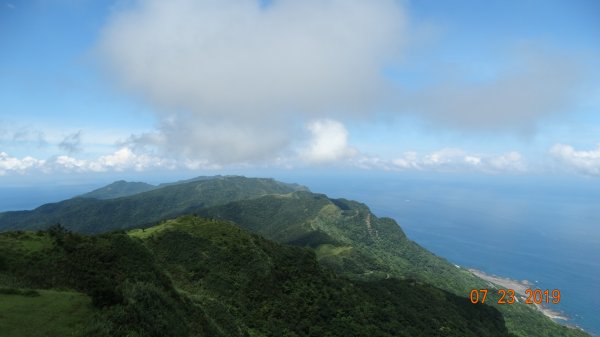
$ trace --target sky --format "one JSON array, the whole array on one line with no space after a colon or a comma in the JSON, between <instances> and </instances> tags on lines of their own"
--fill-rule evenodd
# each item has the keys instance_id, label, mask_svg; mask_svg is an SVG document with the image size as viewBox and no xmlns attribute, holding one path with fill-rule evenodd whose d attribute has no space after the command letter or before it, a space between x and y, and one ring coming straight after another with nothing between
<instances>
[{"instance_id":1,"label":"sky","mask_svg":"<svg viewBox=\"0 0 600 337\"><path fill-rule=\"evenodd\" d=\"M321 171L351 170L369 172L474 173L492 176L509 175L579 176L594 180L600 178L600 3L593 0L512 1L274 0L197 0L147 1L125 0L0 0L0 183L50 181L58 177L80 181L145 173L217 174L222 172Z\"/></svg>"}]
</instances>

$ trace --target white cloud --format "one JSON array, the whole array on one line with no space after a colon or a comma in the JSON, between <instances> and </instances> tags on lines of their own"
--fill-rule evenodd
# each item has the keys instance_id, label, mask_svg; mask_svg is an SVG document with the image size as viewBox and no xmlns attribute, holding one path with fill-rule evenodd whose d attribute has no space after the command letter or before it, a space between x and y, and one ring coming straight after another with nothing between
<instances>
[{"instance_id":1,"label":"white cloud","mask_svg":"<svg viewBox=\"0 0 600 337\"><path fill-rule=\"evenodd\" d=\"M88 167L88 162L84 160L80 160L69 156L62 155L55 158L52 162L54 167L60 169L71 171L80 171L78 172L85 171Z\"/></svg>"},{"instance_id":2,"label":"white cloud","mask_svg":"<svg viewBox=\"0 0 600 337\"><path fill-rule=\"evenodd\" d=\"M465 131L531 131L540 119L566 109L582 81L582 63L570 56L529 43L513 48L490 64L495 74L483 79L471 62L448 65L446 57L436 58L408 48L417 46L422 36L413 34L421 28L409 23L402 1L388 0L272 0L266 6L256 0L134 0L112 12L96 46L97 55L119 87L144 99L152 105L158 117L158 129L154 132L134 135L127 145L133 148L150 147L169 157L215 165L252 164L279 161L303 136L297 126L312 120L369 121L368 117L379 114L416 113L434 124ZM469 165L501 170L503 165L514 165L520 161L508 155L493 161L475 156L460 159ZM415 81L403 76L405 70L422 78L426 84L418 89L401 90ZM396 167L417 165L399 157ZM424 70L418 66L424 59L434 59ZM314 154L313 161L329 160L326 155ZM390 68L399 69L399 75L389 75ZM437 159L449 160L446 153Z\"/></svg>"},{"instance_id":3,"label":"white cloud","mask_svg":"<svg viewBox=\"0 0 600 337\"><path fill-rule=\"evenodd\" d=\"M45 161L36 159L32 157L28 156L21 158L12 157L4 152L0 152L0 175L4 175L9 172L24 173L29 170L41 167L44 165Z\"/></svg>"},{"instance_id":4,"label":"white cloud","mask_svg":"<svg viewBox=\"0 0 600 337\"><path fill-rule=\"evenodd\" d=\"M572 146L563 144L556 144L551 148L550 153L555 159L568 168L584 174L593 175L600 175L600 144L594 149L586 151L584 150L575 150Z\"/></svg>"},{"instance_id":5,"label":"white cloud","mask_svg":"<svg viewBox=\"0 0 600 337\"><path fill-rule=\"evenodd\" d=\"M394 159L390 162L392 163L394 167L396 167L400 169L417 169L420 167L418 161L419 163L418 155L416 152L410 151L404 153L403 157Z\"/></svg>"},{"instance_id":6,"label":"white cloud","mask_svg":"<svg viewBox=\"0 0 600 337\"><path fill-rule=\"evenodd\" d=\"M147 166L151 163L151 159L146 155L138 156L133 153L131 149L127 148L122 148L110 155L100 157L96 164L101 168L113 168L119 171L125 168L130 168L132 167L142 169Z\"/></svg>"},{"instance_id":7,"label":"white cloud","mask_svg":"<svg viewBox=\"0 0 600 337\"><path fill-rule=\"evenodd\" d=\"M213 168L200 162L190 163L179 164L174 160L149 155L135 153L131 148L123 147L111 154L89 160L76 158L65 155L60 155L46 160L38 159L28 156L21 158L13 157L4 152L0 152L0 175L6 175L10 173L25 174L39 172L47 173L60 172L73 172L77 173L114 171L118 172L132 170L137 171L141 171L157 169L165 169L170 170L178 168Z\"/></svg>"},{"instance_id":8,"label":"white cloud","mask_svg":"<svg viewBox=\"0 0 600 337\"><path fill-rule=\"evenodd\" d=\"M371 169L375 168L387 171L391 170L393 165L387 160L373 156L369 156L361 155L355 157L352 163L355 166L362 169Z\"/></svg>"},{"instance_id":9,"label":"white cloud","mask_svg":"<svg viewBox=\"0 0 600 337\"><path fill-rule=\"evenodd\" d=\"M100 157L98 160L92 163L94 170L109 170L122 171L130 169L137 171L142 171L148 169L161 168L174 169L177 165L171 160L155 157L145 154L135 154L130 148L124 147L110 155Z\"/></svg>"},{"instance_id":10,"label":"white cloud","mask_svg":"<svg viewBox=\"0 0 600 337\"><path fill-rule=\"evenodd\" d=\"M389 89L381 71L388 60L395 60L407 38L405 14L398 1L390 0L367 1L355 0L307 1L276 0L263 7L259 1L187 0L151 0L136 2L125 9L115 12L104 29L97 52L123 88L142 96L156 107L160 122L161 142L150 143L171 155L193 160L210 160L217 163L236 163L272 159L294 142L299 136L294 127L309 120L374 113ZM145 136L138 141L149 141Z\"/></svg>"},{"instance_id":11,"label":"white cloud","mask_svg":"<svg viewBox=\"0 0 600 337\"><path fill-rule=\"evenodd\" d=\"M498 156L488 158L486 162L490 169L494 171L504 171L523 172L527 170L527 167L523 160L522 155L518 152L512 151L505 154Z\"/></svg>"},{"instance_id":12,"label":"white cloud","mask_svg":"<svg viewBox=\"0 0 600 337\"><path fill-rule=\"evenodd\" d=\"M436 167L453 165L458 163L462 164L472 162L474 161L471 159L467 162L466 157L475 158L471 156L467 156L465 152L461 149L449 148L445 148L426 155L421 161L421 165L426 166L438 166Z\"/></svg>"},{"instance_id":13,"label":"white cloud","mask_svg":"<svg viewBox=\"0 0 600 337\"><path fill-rule=\"evenodd\" d=\"M476 166L481 165L482 161L481 158L474 156L467 155L464 159L466 163L472 165Z\"/></svg>"},{"instance_id":14,"label":"white cloud","mask_svg":"<svg viewBox=\"0 0 600 337\"><path fill-rule=\"evenodd\" d=\"M333 120L317 120L308 125L313 136L306 145L294 154L278 157L267 166L287 169L312 164L334 164L341 167L351 167L391 171L399 171L412 170L442 172L480 172L493 174L500 173L522 173L530 171L524 159L518 152L510 152L503 154L474 154L458 148L445 148L431 153L421 154L414 152L406 152L399 158L388 159L363 154L348 145L348 132L342 124ZM223 167L207 160L176 160L139 152L127 147L123 147L110 154L93 159L80 159L65 155L58 156L44 160L34 158L30 156L19 158L10 156L4 152L0 152L0 175L14 174L68 172L79 173L110 172L159 170L183 170L222 169ZM553 150L557 153L568 153L572 157L585 158L587 173L600 174L600 150L586 152L582 151L578 152L567 146L558 146ZM238 165L238 167L258 167L255 165ZM588 168L595 165L594 169Z\"/></svg>"},{"instance_id":15,"label":"white cloud","mask_svg":"<svg viewBox=\"0 0 600 337\"><path fill-rule=\"evenodd\" d=\"M519 153L514 151L499 155L489 154L475 154L469 153L462 149L454 148L445 148L434 152L420 155L416 152L406 152L403 156L390 160L386 160L376 157L372 157L364 156L356 161L356 166L364 168L372 168L388 170L413 170L455 172L464 172L475 171L487 173L521 173L527 171L527 167L522 157Z\"/></svg>"},{"instance_id":16,"label":"white cloud","mask_svg":"<svg viewBox=\"0 0 600 337\"><path fill-rule=\"evenodd\" d=\"M348 145L348 132L342 123L329 119L316 120L308 124L307 128L313 137L307 147L300 152L300 158L312 163L320 163L333 162L351 157L355 155L357 151Z\"/></svg>"}]
</instances>

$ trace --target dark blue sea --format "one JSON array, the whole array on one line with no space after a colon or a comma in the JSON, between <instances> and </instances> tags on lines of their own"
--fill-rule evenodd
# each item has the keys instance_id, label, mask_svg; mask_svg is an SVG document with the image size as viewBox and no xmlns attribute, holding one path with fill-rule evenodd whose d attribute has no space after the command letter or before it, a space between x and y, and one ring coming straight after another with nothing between
<instances>
[{"instance_id":1,"label":"dark blue sea","mask_svg":"<svg viewBox=\"0 0 600 337\"><path fill-rule=\"evenodd\" d=\"M333 196L354 199L366 203L376 215L394 218L410 238L434 253L460 266L478 269L490 274L521 280L528 280L541 289L559 289L562 295L561 302L551 308L562 312L570 318L566 323L600 336L600 180L589 178L558 179L547 177L513 177L440 175L435 177L395 174L375 175L339 175L326 177L308 176L295 179L313 189Z\"/></svg>"},{"instance_id":2,"label":"dark blue sea","mask_svg":"<svg viewBox=\"0 0 600 337\"><path fill-rule=\"evenodd\" d=\"M312 191L325 193L333 197L342 197L366 203L376 215L394 218L411 239L438 255L460 266L479 269L489 274L533 282L541 289L559 289L562 294L561 302L554 308L571 318L565 323L581 327L600 337L600 180L591 178L519 177L398 174L343 173L303 174L281 173L269 175L284 181L300 183L310 187ZM62 200L89 191L104 184L96 184L47 187L0 186L0 211L34 208L44 203Z\"/></svg>"}]
</instances>

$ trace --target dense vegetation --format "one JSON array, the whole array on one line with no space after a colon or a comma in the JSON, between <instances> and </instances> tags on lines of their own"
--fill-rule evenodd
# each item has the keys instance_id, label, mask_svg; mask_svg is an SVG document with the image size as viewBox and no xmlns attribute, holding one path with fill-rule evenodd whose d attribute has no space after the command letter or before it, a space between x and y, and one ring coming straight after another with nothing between
<instances>
[{"instance_id":1,"label":"dense vegetation","mask_svg":"<svg viewBox=\"0 0 600 337\"><path fill-rule=\"evenodd\" d=\"M78 316L69 318L73 323L65 328L64 321L45 320L48 335L97 336L420 336L509 336L500 312L488 306L473 306L464 298L419 282L392 279L367 282L353 282L319 266L312 251L304 248L284 246L248 233L233 224L187 216L144 230L136 230L129 233L118 232L87 237L65 231L61 226L54 226L47 232L13 232L0 234L2 263L0 272L3 291L13 298L5 303L6 308L15 308L32 298L54 296L53 307L63 306L63 313L77 311ZM2 314L0 318L0 326L16 331L23 317ZM36 320L51 314L36 312ZM65 289L59 293L38 289Z\"/></svg>"},{"instance_id":2,"label":"dense vegetation","mask_svg":"<svg viewBox=\"0 0 600 337\"><path fill-rule=\"evenodd\" d=\"M129 196L140 193L152 190L158 188L156 186L142 182L129 182L122 180L120 180L79 196L83 198L106 199L110 199Z\"/></svg>"},{"instance_id":3,"label":"dense vegetation","mask_svg":"<svg viewBox=\"0 0 600 337\"><path fill-rule=\"evenodd\" d=\"M388 218L379 218L372 214L366 205L353 201L342 199L329 199L325 195L301 191L285 195L272 195L246 200L235 201L228 204L213 207L193 209L193 212L209 217L230 220L254 232L279 242L314 248L320 263L351 279L374 280L392 277L403 279L415 279L435 286L461 296L467 296L472 289L490 288L486 282L476 277L466 270L459 268L426 250L407 238L395 221ZM495 305L503 314L510 332L520 336L587 336L584 332L558 325L532 307L519 303L514 305ZM496 303L497 297L491 294L490 303Z\"/></svg>"},{"instance_id":4,"label":"dense vegetation","mask_svg":"<svg viewBox=\"0 0 600 337\"><path fill-rule=\"evenodd\" d=\"M275 195L245 200L235 201L221 206L193 209L189 211L208 217L229 220L251 231L278 242L314 248L320 261L337 272L355 279L378 279L390 275L398 277L419 279L439 287L445 287L464 294L479 280L467 271L459 269L424 249L408 239L394 220L387 218L377 218L364 204L342 199L329 199L324 195L301 191L285 195Z\"/></svg>"},{"instance_id":5,"label":"dense vegetation","mask_svg":"<svg viewBox=\"0 0 600 337\"><path fill-rule=\"evenodd\" d=\"M428 331L430 335L437 335L428 328L438 327L438 335L466 335L480 328L468 319L484 315L480 335L489 335L493 330L505 336L504 322L495 315L499 312L476 308L465 299L471 289L488 287L484 281L432 254L407 238L394 220L374 216L366 205L343 199L331 199L324 195L309 192L300 186L280 183L270 179L251 179L240 177L204 178L159 187L130 196L104 200L78 198L43 206L31 212L9 212L0 214L0 228L39 228L57 220L69 228L84 232L97 232L155 224L166 218L186 213L196 213L206 218L225 220L236 224L187 218L129 232L83 237L53 228L50 236L27 234L16 242L34 252L0 255L0 283L19 288L55 288L76 290L89 296L94 304L103 308L94 320L100 333L118 335L114 329L122 322L132 321L142 325L142 310L136 305L149 301L147 305L168 308L170 312L184 311L182 332L199 335L211 331L214 336L323 335L335 336L346 328L357 329L356 322L369 327L359 331L375 335L420 335L414 331ZM588 336L584 333L556 324L531 307L519 304L498 306L510 332L519 336ZM139 261L133 275L112 269L98 274L108 264L121 268L132 268L125 260L129 256ZM282 246L240 230L237 225L265 238L296 247ZM336 330L310 330L321 325L336 326ZM24 256L35 259L14 266ZM106 249L114 253L123 249L123 257L106 253ZM66 270L56 261L69 261ZM25 271L30 263L38 272ZM402 316L401 323L391 319ZM77 270L79 264L88 266ZM147 298L144 293L154 294Z\"/></svg>"},{"instance_id":6,"label":"dense vegetation","mask_svg":"<svg viewBox=\"0 0 600 337\"><path fill-rule=\"evenodd\" d=\"M210 330L202 325L202 317L195 308L177 293L168 276L157 266L151 253L137 240L133 240L124 233L115 233L86 237L68 232L59 226L54 226L46 232L11 232L0 235L0 255L2 259L0 266L1 285L6 289L25 288L32 289L65 289L87 295L87 304L88 315L85 319L85 324L73 327L72 335L101 336L124 336L133 331L144 336L185 336L191 328L204 333ZM19 327L24 317L17 320L1 315L0 320L9 320L1 325ZM65 328L59 323L47 322L56 329ZM19 301L21 296L14 294L14 301Z\"/></svg>"}]
</instances>

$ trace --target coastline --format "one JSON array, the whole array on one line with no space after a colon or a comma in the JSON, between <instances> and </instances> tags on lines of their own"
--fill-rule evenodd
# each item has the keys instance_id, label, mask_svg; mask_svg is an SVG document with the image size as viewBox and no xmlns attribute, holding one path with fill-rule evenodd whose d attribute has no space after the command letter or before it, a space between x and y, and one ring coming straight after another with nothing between
<instances>
[{"instance_id":1,"label":"coastline","mask_svg":"<svg viewBox=\"0 0 600 337\"><path fill-rule=\"evenodd\" d=\"M527 280L514 280L509 278L486 274L485 272L475 269L466 269L476 276L486 281L490 282L490 286L496 288L513 289L518 296L516 301L524 302L526 298L525 289L535 289L536 287L534 284ZM544 306L540 304L534 304L535 308L546 316L555 321L559 320L564 322L558 322L563 324L571 318L560 312Z\"/></svg>"}]
</instances>

